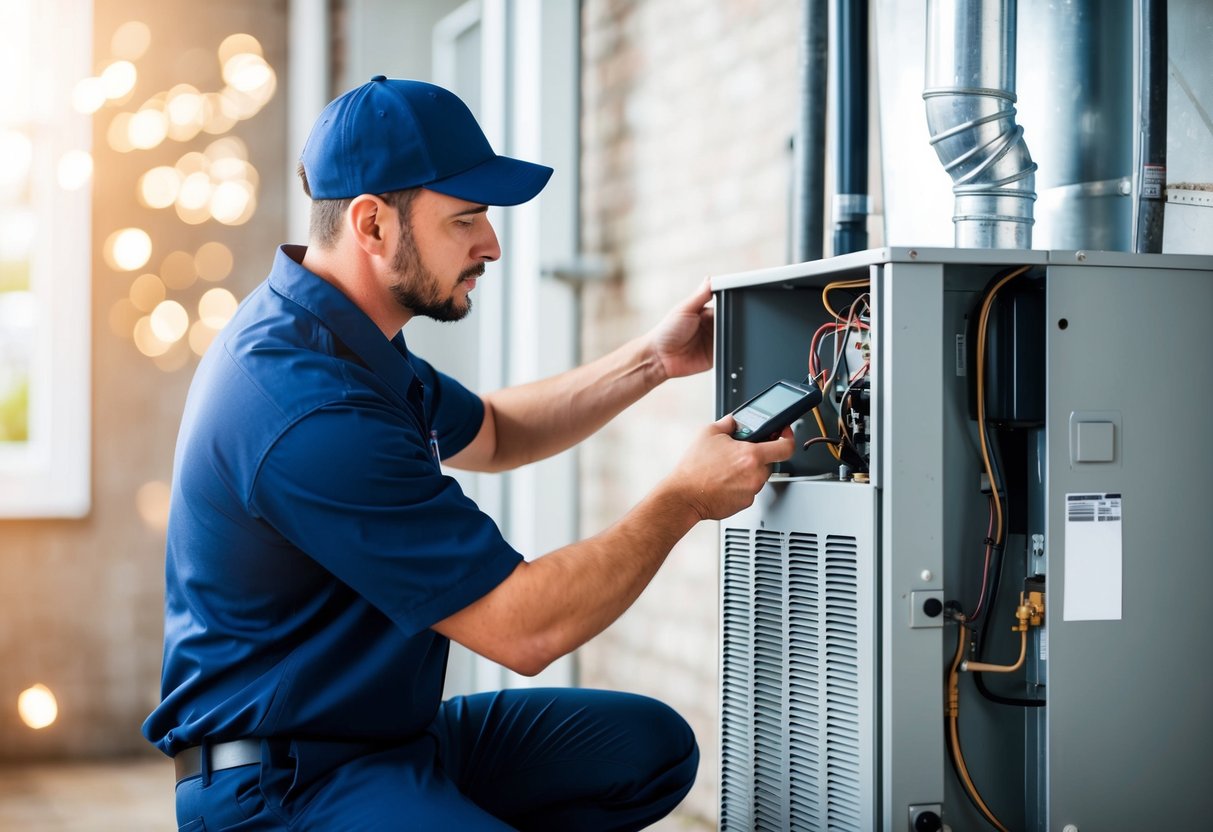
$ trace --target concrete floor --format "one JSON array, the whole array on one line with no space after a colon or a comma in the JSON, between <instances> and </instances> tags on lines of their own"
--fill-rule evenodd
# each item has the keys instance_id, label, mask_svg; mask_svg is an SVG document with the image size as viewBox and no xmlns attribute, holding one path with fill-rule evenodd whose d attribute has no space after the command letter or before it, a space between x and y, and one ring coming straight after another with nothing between
<instances>
[{"instance_id":1,"label":"concrete floor","mask_svg":"<svg viewBox=\"0 0 1213 832\"><path fill-rule=\"evenodd\" d=\"M168 832L176 827L173 794L173 768L167 760L141 757L128 760L7 766L0 768L0 832ZM650 828L651 832L697 832L711 827L673 816Z\"/></svg>"}]
</instances>

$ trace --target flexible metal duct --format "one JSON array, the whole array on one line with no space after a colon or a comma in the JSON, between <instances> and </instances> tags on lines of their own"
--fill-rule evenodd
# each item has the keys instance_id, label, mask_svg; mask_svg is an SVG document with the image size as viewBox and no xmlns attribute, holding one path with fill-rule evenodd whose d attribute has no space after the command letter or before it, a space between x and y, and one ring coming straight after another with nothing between
<instances>
[{"instance_id":1,"label":"flexible metal duct","mask_svg":"<svg viewBox=\"0 0 1213 832\"><path fill-rule=\"evenodd\" d=\"M1015 116L1015 0L928 0L926 86L923 93L932 145L953 180L955 239L958 248L1031 248L1035 164L1031 158Z\"/></svg>"}]
</instances>

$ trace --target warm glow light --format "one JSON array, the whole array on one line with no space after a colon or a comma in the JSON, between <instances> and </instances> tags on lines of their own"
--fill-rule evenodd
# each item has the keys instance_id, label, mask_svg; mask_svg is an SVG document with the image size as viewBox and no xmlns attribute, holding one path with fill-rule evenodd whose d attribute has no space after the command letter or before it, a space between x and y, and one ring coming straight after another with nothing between
<instances>
[{"instance_id":1,"label":"warm glow light","mask_svg":"<svg viewBox=\"0 0 1213 832\"><path fill-rule=\"evenodd\" d=\"M138 187L138 195L143 205L152 208L166 208L172 205L177 198L182 182L183 177L174 167L160 166L151 169L141 176Z\"/></svg>"},{"instance_id":2,"label":"warm glow light","mask_svg":"<svg viewBox=\"0 0 1213 832\"><path fill-rule=\"evenodd\" d=\"M248 53L240 53L233 56L223 64L222 74L226 83L239 92L251 94L262 89L273 81L274 74L271 68L260 55Z\"/></svg>"},{"instance_id":3,"label":"warm glow light","mask_svg":"<svg viewBox=\"0 0 1213 832\"><path fill-rule=\"evenodd\" d=\"M133 282L129 293L130 301L134 307L143 312L151 312L166 296L166 287L157 275L149 273L142 275Z\"/></svg>"},{"instance_id":4,"label":"warm glow light","mask_svg":"<svg viewBox=\"0 0 1213 832\"><path fill-rule=\"evenodd\" d=\"M152 333L160 340L166 343L174 343L182 338L187 332L189 325L189 316L184 307L176 301L166 300L158 304L150 315L150 325Z\"/></svg>"},{"instance_id":5,"label":"warm glow light","mask_svg":"<svg viewBox=\"0 0 1213 832\"><path fill-rule=\"evenodd\" d=\"M252 186L242 181L233 181L220 183L214 190L210 202L210 210L215 219L226 225L237 225L246 222L251 216L255 207L255 196Z\"/></svg>"},{"instance_id":6,"label":"warm glow light","mask_svg":"<svg viewBox=\"0 0 1213 832\"><path fill-rule=\"evenodd\" d=\"M230 86L225 88L221 93L224 100L225 112L232 114L235 118L242 120L250 118L258 113L262 104L249 93L242 92Z\"/></svg>"},{"instance_id":7,"label":"warm glow light","mask_svg":"<svg viewBox=\"0 0 1213 832\"><path fill-rule=\"evenodd\" d=\"M137 72L134 64L125 60L120 60L112 63L103 70L100 77L106 97L111 100L121 99L130 93L133 89L137 79Z\"/></svg>"},{"instance_id":8,"label":"warm glow light","mask_svg":"<svg viewBox=\"0 0 1213 832\"><path fill-rule=\"evenodd\" d=\"M175 210L178 217L181 221L189 225L199 225L206 222L212 218L209 209L209 203L197 208L187 208L183 206L179 202L175 204Z\"/></svg>"},{"instance_id":9,"label":"warm glow light","mask_svg":"<svg viewBox=\"0 0 1213 832\"><path fill-rule=\"evenodd\" d=\"M211 282L221 281L229 275L233 266L233 256L231 250L222 243L212 241L204 244L197 251L195 257L195 267L198 276L204 280Z\"/></svg>"},{"instance_id":10,"label":"warm glow light","mask_svg":"<svg viewBox=\"0 0 1213 832\"><path fill-rule=\"evenodd\" d=\"M72 107L80 114L93 114L104 105L107 99L105 85L101 78L90 77L79 80L73 89L72 96Z\"/></svg>"},{"instance_id":11,"label":"warm glow light","mask_svg":"<svg viewBox=\"0 0 1213 832\"><path fill-rule=\"evenodd\" d=\"M207 133L214 135L222 134L233 128L238 121L235 111L229 112L229 105L226 99L219 93L210 92L203 95L204 113L204 121L203 130Z\"/></svg>"},{"instance_id":12,"label":"warm glow light","mask_svg":"<svg viewBox=\"0 0 1213 832\"><path fill-rule=\"evenodd\" d=\"M126 153L135 149L129 137L129 129L132 117L131 113L121 112L114 115L107 131L107 140L110 147L117 152Z\"/></svg>"},{"instance_id":13,"label":"warm glow light","mask_svg":"<svg viewBox=\"0 0 1213 832\"><path fill-rule=\"evenodd\" d=\"M217 334L217 331L208 326L201 320L191 325L188 340L191 350L196 354L200 356L204 354L213 341Z\"/></svg>"},{"instance_id":14,"label":"warm glow light","mask_svg":"<svg viewBox=\"0 0 1213 832\"><path fill-rule=\"evenodd\" d=\"M204 173L209 170L210 160L206 155L197 151L191 151L180 157L174 167L183 177L189 176L191 174L200 172Z\"/></svg>"},{"instance_id":15,"label":"warm glow light","mask_svg":"<svg viewBox=\"0 0 1213 832\"><path fill-rule=\"evenodd\" d=\"M14 130L0 129L0 160L4 160L0 167L0 189L23 186L29 174L33 152L32 142L26 134Z\"/></svg>"},{"instance_id":16,"label":"warm glow light","mask_svg":"<svg viewBox=\"0 0 1213 832\"><path fill-rule=\"evenodd\" d=\"M165 107L166 114L169 121L168 135L176 141L188 141L200 132L205 122L205 109L203 96L193 87L182 83L169 91Z\"/></svg>"},{"instance_id":17,"label":"warm glow light","mask_svg":"<svg viewBox=\"0 0 1213 832\"><path fill-rule=\"evenodd\" d=\"M150 46L151 34L149 27L143 22L135 20L124 23L116 30L111 40L111 51L116 57L131 60L135 60L142 56Z\"/></svg>"},{"instance_id":18,"label":"warm glow light","mask_svg":"<svg viewBox=\"0 0 1213 832\"><path fill-rule=\"evenodd\" d=\"M56 699L52 691L46 686L42 684L35 684L20 693L18 697L18 712L21 719L28 727L35 729L42 729L54 723L58 715L58 707Z\"/></svg>"},{"instance_id":19,"label":"warm glow light","mask_svg":"<svg viewBox=\"0 0 1213 832\"><path fill-rule=\"evenodd\" d=\"M234 56L241 53L248 53L258 56L263 54L261 45L255 37L246 33L236 33L225 38L218 48L218 56L220 65L224 65Z\"/></svg>"},{"instance_id":20,"label":"warm glow light","mask_svg":"<svg viewBox=\"0 0 1213 832\"><path fill-rule=\"evenodd\" d=\"M137 511L144 524L155 531L162 532L167 528L167 524L170 500L170 488L168 484L162 481L150 481L141 485L136 494L135 501Z\"/></svg>"},{"instance_id":21,"label":"warm glow light","mask_svg":"<svg viewBox=\"0 0 1213 832\"><path fill-rule=\"evenodd\" d=\"M195 282L197 275L194 263L194 258L184 251L172 251L162 262L159 274L166 286L172 289L181 290L189 287Z\"/></svg>"},{"instance_id":22,"label":"warm glow light","mask_svg":"<svg viewBox=\"0 0 1213 832\"><path fill-rule=\"evenodd\" d=\"M80 189L90 180L93 170L93 159L88 152L79 149L69 151L62 156L58 165L58 181L61 188L68 191Z\"/></svg>"},{"instance_id":23,"label":"warm glow light","mask_svg":"<svg viewBox=\"0 0 1213 832\"><path fill-rule=\"evenodd\" d=\"M146 231L138 228L126 228L112 233L106 241L104 255L111 268L122 271L133 271L142 267L147 263L152 251L152 241Z\"/></svg>"},{"instance_id":24,"label":"warm glow light","mask_svg":"<svg viewBox=\"0 0 1213 832\"><path fill-rule=\"evenodd\" d=\"M207 326L218 331L224 326L235 312L238 304L237 300L231 292L222 288L213 288L204 293L199 302L199 318Z\"/></svg>"},{"instance_id":25,"label":"warm glow light","mask_svg":"<svg viewBox=\"0 0 1213 832\"><path fill-rule=\"evenodd\" d=\"M232 158L247 161L249 157L247 146L243 140L235 136L226 136L210 143L204 151L204 155L213 162L223 159Z\"/></svg>"},{"instance_id":26,"label":"warm glow light","mask_svg":"<svg viewBox=\"0 0 1213 832\"><path fill-rule=\"evenodd\" d=\"M164 113L156 109L147 108L139 111L131 116L128 128L128 137L132 146L139 149L148 149L158 146L167 137L168 122Z\"/></svg>"},{"instance_id":27,"label":"warm glow light","mask_svg":"<svg viewBox=\"0 0 1213 832\"><path fill-rule=\"evenodd\" d=\"M212 192L212 187L209 175L203 172L189 174L182 183L176 202L182 207L188 210L196 210L204 207L209 203Z\"/></svg>"},{"instance_id":28,"label":"warm glow light","mask_svg":"<svg viewBox=\"0 0 1213 832\"><path fill-rule=\"evenodd\" d=\"M242 181L252 186L254 191L259 183L259 175L255 167L249 163L235 157L228 157L217 161L211 165L210 174L212 180L220 182L229 181Z\"/></svg>"},{"instance_id":29,"label":"warm glow light","mask_svg":"<svg viewBox=\"0 0 1213 832\"><path fill-rule=\"evenodd\" d=\"M145 316L138 319L133 328L133 339L138 350L146 356L153 358L164 354L172 345L159 339L152 330L149 316Z\"/></svg>"}]
</instances>

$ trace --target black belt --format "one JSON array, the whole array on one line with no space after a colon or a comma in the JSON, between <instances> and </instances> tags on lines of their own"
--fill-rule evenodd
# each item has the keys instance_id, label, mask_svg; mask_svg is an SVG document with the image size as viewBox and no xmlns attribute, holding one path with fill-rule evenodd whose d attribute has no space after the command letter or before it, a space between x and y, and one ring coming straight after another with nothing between
<instances>
[{"instance_id":1,"label":"black belt","mask_svg":"<svg viewBox=\"0 0 1213 832\"><path fill-rule=\"evenodd\" d=\"M251 764L260 763L262 759L262 745L260 740L252 739L241 739L202 746L193 746L182 750L174 758L177 782L189 777L199 775L202 770L202 754L207 753L210 771L214 772Z\"/></svg>"}]
</instances>

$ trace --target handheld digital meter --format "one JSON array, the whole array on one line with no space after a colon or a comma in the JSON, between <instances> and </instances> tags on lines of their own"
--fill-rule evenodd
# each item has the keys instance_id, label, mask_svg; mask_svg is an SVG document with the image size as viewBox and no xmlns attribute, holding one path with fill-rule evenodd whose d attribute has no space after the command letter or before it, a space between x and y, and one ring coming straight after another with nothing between
<instances>
[{"instance_id":1,"label":"handheld digital meter","mask_svg":"<svg viewBox=\"0 0 1213 832\"><path fill-rule=\"evenodd\" d=\"M820 403L822 399L822 392L811 379L801 382L794 382L786 379L778 381L731 412L737 427L732 438L744 441L765 441L776 437L788 426Z\"/></svg>"}]
</instances>

